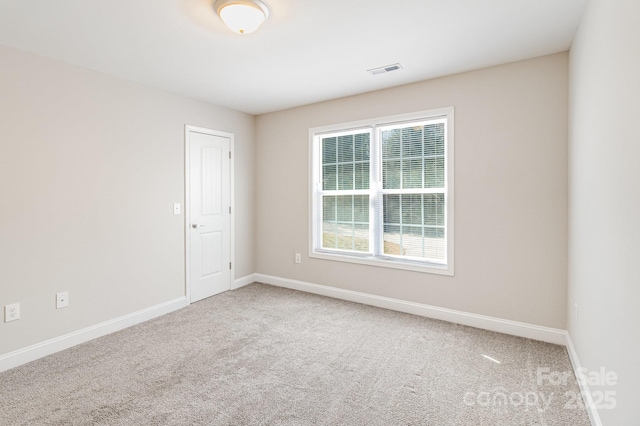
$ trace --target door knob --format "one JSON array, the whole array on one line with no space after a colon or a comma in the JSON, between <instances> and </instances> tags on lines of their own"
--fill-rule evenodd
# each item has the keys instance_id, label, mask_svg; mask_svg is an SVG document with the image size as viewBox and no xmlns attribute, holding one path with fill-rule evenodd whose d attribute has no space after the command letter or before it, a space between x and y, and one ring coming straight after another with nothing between
<instances>
[{"instance_id":1,"label":"door knob","mask_svg":"<svg viewBox=\"0 0 640 426\"><path fill-rule=\"evenodd\" d=\"M207 225L202 224L192 223L191 227L194 229L205 227Z\"/></svg>"}]
</instances>

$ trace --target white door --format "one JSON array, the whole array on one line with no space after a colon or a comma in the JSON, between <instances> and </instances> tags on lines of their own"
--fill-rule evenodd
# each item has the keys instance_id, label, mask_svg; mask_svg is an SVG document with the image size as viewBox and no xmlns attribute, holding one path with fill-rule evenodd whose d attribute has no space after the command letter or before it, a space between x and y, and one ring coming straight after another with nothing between
<instances>
[{"instance_id":1,"label":"white door","mask_svg":"<svg viewBox=\"0 0 640 426\"><path fill-rule=\"evenodd\" d=\"M189 269L190 301L194 302L230 289L231 285L230 224L231 220L230 209L230 137L188 129L189 169L189 209L188 213L189 253Z\"/></svg>"}]
</instances>

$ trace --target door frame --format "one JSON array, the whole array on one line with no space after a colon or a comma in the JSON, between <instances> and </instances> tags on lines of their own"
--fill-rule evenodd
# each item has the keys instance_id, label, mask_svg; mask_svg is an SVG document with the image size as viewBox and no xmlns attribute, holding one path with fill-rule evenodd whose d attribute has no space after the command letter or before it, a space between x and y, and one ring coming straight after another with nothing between
<instances>
[{"instance_id":1,"label":"door frame","mask_svg":"<svg viewBox=\"0 0 640 426\"><path fill-rule=\"evenodd\" d=\"M235 256L234 243L235 239L234 230L235 217L234 192L234 161L235 157L234 146L234 134L191 125L185 125L185 142L184 147L185 167L184 171L185 183L184 216L185 248L185 294L188 304L191 304L191 273L190 268L191 262L190 243L191 245L190 219L191 215L190 196L190 132L195 132L209 135L229 138L229 148L231 156L229 166L229 192L231 212L230 217L230 261L231 263L229 289L232 289L235 278Z\"/></svg>"}]
</instances>

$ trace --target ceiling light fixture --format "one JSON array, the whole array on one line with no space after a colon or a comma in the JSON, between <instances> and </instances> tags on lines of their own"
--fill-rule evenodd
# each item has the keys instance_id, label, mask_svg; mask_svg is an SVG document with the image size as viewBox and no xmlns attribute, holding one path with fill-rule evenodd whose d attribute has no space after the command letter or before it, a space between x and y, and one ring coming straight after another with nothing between
<instances>
[{"instance_id":1,"label":"ceiling light fixture","mask_svg":"<svg viewBox=\"0 0 640 426\"><path fill-rule=\"evenodd\" d=\"M253 32L258 29L263 22L269 17L269 11L266 5L261 0L216 0L213 6L215 11L226 25L233 31L242 34L247 34Z\"/></svg>"}]
</instances>

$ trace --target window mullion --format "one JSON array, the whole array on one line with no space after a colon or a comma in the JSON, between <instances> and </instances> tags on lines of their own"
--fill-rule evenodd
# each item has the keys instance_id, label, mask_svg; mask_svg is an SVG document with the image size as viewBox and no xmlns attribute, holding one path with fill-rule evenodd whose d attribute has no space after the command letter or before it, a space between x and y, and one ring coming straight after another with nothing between
<instances>
[{"instance_id":1,"label":"window mullion","mask_svg":"<svg viewBox=\"0 0 640 426\"><path fill-rule=\"evenodd\" d=\"M371 133L370 156L370 229L369 231L373 254L376 258L382 254L382 211L382 176L381 145L378 128L374 128Z\"/></svg>"}]
</instances>

